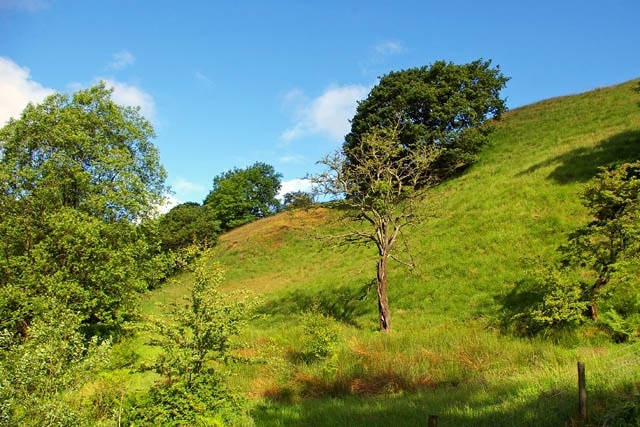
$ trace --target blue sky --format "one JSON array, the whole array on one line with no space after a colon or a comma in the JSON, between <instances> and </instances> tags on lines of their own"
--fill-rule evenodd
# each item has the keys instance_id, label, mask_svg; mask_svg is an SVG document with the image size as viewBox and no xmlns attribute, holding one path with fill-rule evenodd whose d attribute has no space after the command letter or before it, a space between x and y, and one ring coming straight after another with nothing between
<instances>
[{"instance_id":1,"label":"blue sky","mask_svg":"<svg viewBox=\"0 0 640 427\"><path fill-rule=\"evenodd\" d=\"M469 0L427 1L399 0L247 1L81 0L0 0L0 123L17 116L28 101L38 102L51 91L71 92L104 80L114 88L114 97L118 103L141 106L142 112L155 125L156 141L176 200L201 202L210 190L214 176L236 167L245 167L257 161L269 163L282 174L285 191L298 188L304 175L318 171L317 160L339 147L359 99L363 99L379 77L390 71L431 64L439 59L463 64L480 58L489 59L511 78L503 94L510 109L548 98L582 92L640 77L640 1L632 0L589 1L559 0L481 2Z\"/></svg>"}]
</instances>

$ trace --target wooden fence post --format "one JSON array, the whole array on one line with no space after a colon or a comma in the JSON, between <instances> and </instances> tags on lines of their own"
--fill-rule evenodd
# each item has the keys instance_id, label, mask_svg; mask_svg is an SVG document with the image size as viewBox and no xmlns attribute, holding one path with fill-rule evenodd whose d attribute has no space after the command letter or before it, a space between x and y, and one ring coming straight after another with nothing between
<instances>
[{"instance_id":1,"label":"wooden fence post","mask_svg":"<svg viewBox=\"0 0 640 427\"><path fill-rule=\"evenodd\" d=\"M586 387L585 366L584 362L578 362L577 366L578 368L578 405L579 415L582 422L587 422L587 415L586 400L587 402Z\"/></svg>"}]
</instances>

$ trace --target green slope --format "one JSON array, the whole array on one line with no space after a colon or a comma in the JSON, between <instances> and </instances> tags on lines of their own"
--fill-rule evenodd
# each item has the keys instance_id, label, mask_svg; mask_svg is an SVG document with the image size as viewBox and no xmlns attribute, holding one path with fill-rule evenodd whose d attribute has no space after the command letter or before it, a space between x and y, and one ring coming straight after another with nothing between
<instances>
[{"instance_id":1,"label":"green slope","mask_svg":"<svg viewBox=\"0 0 640 427\"><path fill-rule=\"evenodd\" d=\"M637 91L638 80L578 95L548 100L511 111L504 116L479 162L463 175L441 186L427 199L425 208L432 216L414 228L407 231L409 245L418 267L413 275L400 265L391 265L390 294L392 310L422 310L424 315L450 313L457 318L485 314L495 309L493 301L522 276L523 260L539 256L550 257L568 233L587 219L579 197L583 184L596 174L599 167L640 158L640 95ZM336 214L323 212L299 212L282 214L233 231L222 238L217 254L228 271L229 286L256 289L282 301L276 304L280 312L286 312L287 293L296 295L302 300L315 300L341 292L355 296L375 275L374 250L338 248L314 237L330 234L331 220ZM368 317L372 314L371 301L363 300L349 308Z\"/></svg>"}]
</instances>

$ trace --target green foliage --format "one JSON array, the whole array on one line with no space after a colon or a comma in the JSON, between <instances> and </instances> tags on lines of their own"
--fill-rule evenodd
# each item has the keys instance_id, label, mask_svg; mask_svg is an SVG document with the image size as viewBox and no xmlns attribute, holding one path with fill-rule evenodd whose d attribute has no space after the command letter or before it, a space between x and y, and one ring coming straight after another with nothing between
<instances>
[{"instance_id":1,"label":"green foliage","mask_svg":"<svg viewBox=\"0 0 640 427\"><path fill-rule=\"evenodd\" d=\"M143 424L182 425L215 420L225 421L243 418L243 400L225 386L224 377L226 366L233 361L233 340L246 322L255 303L243 294L223 295L217 290L223 279L223 272L217 265L210 269L206 264L209 260L206 253L197 262L193 271L195 279L186 306L176 306L169 318L155 321L153 325L154 344L161 348L162 352L156 363L156 370L162 378L150 391L148 395L135 402L138 409L133 412L131 421L139 422Z\"/></svg>"},{"instance_id":2,"label":"green foliage","mask_svg":"<svg viewBox=\"0 0 640 427\"><path fill-rule=\"evenodd\" d=\"M599 322L609 329L612 337L617 341L625 341L637 335L640 327L640 302L638 298L640 267L639 255L640 251L640 202L638 198L640 187L640 161L632 164L626 163L616 168L602 171L586 188L583 194L584 204L591 212L592 220L569 235L568 243L559 247L563 258L558 266L545 268L545 273L533 280L535 290L519 289L520 294L528 292L538 296L512 318L528 333L535 333L583 323L588 318ZM599 307L604 307L604 315L600 318Z\"/></svg>"},{"instance_id":3,"label":"green foliage","mask_svg":"<svg viewBox=\"0 0 640 427\"><path fill-rule=\"evenodd\" d=\"M364 101L359 104L355 115L351 122L351 130L345 139L345 152L350 163L358 163L359 159L349 151L360 143L364 135L377 128L393 126L400 120L399 143L408 151L423 146L440 149L438 158L422 176L423 180L441 179L475 160L480 149L487 141L488 121L506 111L505 101L498 97L509 79L502 75L498 67L492 69L490 61L478 60L467 64L460 65L438 61L431 65L394 72L383 76Z\"/></svg>"},{"instance_id":4,"label":"green foliage","mask_svg":"<svg viewBox=\"0 0 640 427\"><path fill-rule=\"evenodd\" d=\"M293 191L285 194L283 198L283 207L288 210L293 209L306 209L311 207L314 203L314 198L312 194L302 191Z\"/></svg>"},{"instance_id":5,"label":"green foliage","mask_svg":"<svg viewBox=\"0 0 640 427\"><path fill-rule=\"evenodd\" d=\"M107 365L110 346L108 341L101 342L94 338L87 342L85 336L79 332L79 317L59 306L55 316L51 316L34 321L30 328L28 337L11 337L7 330L2 330L2 342L0 346L0 402L0 425L19 425L30 426L53 425L88 425L82 419L77 408L73 408L64 396L68 391L79 388Z\"/></svg>"},{"instance_id":6,"label":"green foliage","mask_svg":"<svg viewBox=\"0 0 640 427\"><path fill-rule=\"evenodd\" d=\"M138 110L116 105L111 99L111 91L101 84L77 92L71 97L60 94L51 95L40 105L27 105L19 120L11 120L0 132L0 326L27 336L29 323L57 307L67 308L77 313L84 323L110 328L119 325L133 306L134 295L147 288L147 280L159 279L147 270L157 252L145 233L136 223L152 216L154 209L163 199L165 172L160 164L157 150L149 140L154 136L150 123L140 116Z\"/></svg>"},{"instance_id":7,"label":"green foliage","mask_svg":"<svg viewBox=\"0 0 640 427\"><path fill-rule=\"evenodd\" d=\"M548 334L555 330L570 329L582 324L585 320L584 315L588 305L584 297L584 291L580 285L568 278L565 272L546 265L535 266L529 273L529 277L518 285L505 300L505 304L508 308L503 318L503 327L519 334L532 336L542 332Z\"/></svg>"},{"instance_id":8,"label":"green foliage","mask_svg":"<svg viewBox=\"0 0 640 427\"><path fill-rule=\"evenodd\" d=\"M88 89L78 91L71 97L61 94L50 95L41 105L28 105L18 120L11 120L0 132L0 142L2 149L1 165L3 209L16 209L33 220L32 215L64 206L74 208L91 216L109 221L135 220L152 216L152 207L159 205L163 198L166 173L159 163L159 154L150 140L154 135L151 124L140 116L138 109L116 105L111 99L111 91L101 83Z\"/></svg>"},{"instance_id":9,"label":"green foliage","mask_svg":"<svg viewBox=\"0 0 640 427\"><path fill-rule=\"evenodd\" d=\"M276 198L280 185L281 174L277 173L272 166L261 162L256 162L252 166L242 169L236 168L214 177L213 188L204 201L204 207L212 210L214 218L220 221L220 226L223 231L227 231L233 228L276 213L280 208L280 203Z\"/></svg>"},{"instance_id":10,"label":"green foliage","mask_svg":"<svg viewBox=\"0 0 640 427\"><path fill-rule=\"evenodd\" d=\"M339 336L339 331L334 323L333 319L318 312L319 304L314 304L310 309L303 314L300 322L300 326L302 330L301 355L306 362L311 362L326 358L334 353L337 348Z\"/></svg>"},{"instance_id":11,"label":"green foliage","mask_svg":"<svg viewBox=\"0 0 640 427\"><path fill-rule=\"evenodd\" d=\"M159 237L163 250L178 250L193 244L201 246L205 248L214 246L217 241L217 237L220 231L219 222L215 217L214 213L210 206L202 206L196 203L188 202L174 207L159 219Z\"/></svg>"},{"instance_id":12,"label":"green foliage","mask_svg":"<svg viewBox=\"0 0 640 427\"><path fill-rule=\"evenodd\" d=\"M562 247L564 264L585 271L584 275L591 278L590 282L583 283L586 295L590 301L590 315L593 320L598 320L598 305L600 300L620 288L631 286L637 281L640 264L639 260L640 250L640 162L623 164L619 167L601 172L584 192L584 203L591 211L593 220L570 235L568 244Z\"/></svg>"}]
</instances>

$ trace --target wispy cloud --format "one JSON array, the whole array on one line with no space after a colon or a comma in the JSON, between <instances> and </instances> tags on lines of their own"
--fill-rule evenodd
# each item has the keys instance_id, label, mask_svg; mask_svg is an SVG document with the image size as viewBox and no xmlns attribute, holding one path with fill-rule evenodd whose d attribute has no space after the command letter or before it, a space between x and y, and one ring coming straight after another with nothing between
<instances>
[{"instance_id":1,"label":"wispy cloud","mask_svg":"<svg viewBox=\"0 0 640 427\"><path fill-rule=\"evenodd\" d=\"M385 55L391 55L403 53L405 49L400 42L394 41L386 41L378 44L373 48L378 54Z\"/></svg>"},{"instance_id":2,"label":"wispy cloud","mask_svg":"<svg viewBox=\"0 0 640 427\"><path fill-rule=\"evenodd\" d=\"M358 61L363 75L370 77L379 77L382 71L386 72L389 64L390 58L396 55L401 55L410 51L402 42L394 40L385 40L371 46L368 50L366 55L359 61Z\"/></svg>"},{"instance_id":3,"label":"wispy cloud","mask_svg":"<svg viewBox=\"0 0 640 427\"><path fill-rule=\"evenodd\" d=\"M37 12L41 10L47 9L49 7L49 3L43 0L0 0L0 10L23 10L29 12Z\"/></svg>"},{"instance_id":4,"label":"wispy cloud","mask_svg":"<svg viewBox=\"0 0 640 427\"><path fill-rule=\"evenodd\" d=\"M18 118L23 110L29 102L38 103L43 101L45 97L53 93L53 89L47 88L31 79L29 69L25 67L21 67L8 58L4 57L0 57L0 97L0 127L4 125L11 117Z\"/></svg>"},{"instance_id":5,"label":"wispy cloud","mask_svg":"<svg viewBox=\"0 0 640 427\"><path fill-rule=\"evenodd\" d=\"M135 62L135 58L130 52L126 50L122 50L113 54L112 60L109 64L109 68L116 70L121 70L125 68L134 64Z\"/></svg>"},{"instance_id":6,"label":"wispy cloud","mask_svg":"<svg viewBox=\"0 0 640 427\"><path fill-rule=\"evenodd\" d=\"M203 73L198 71L194 74L197 80L204 85L209 88L213 87L213 81L207 76Z\"/></svg>"},{"instance_id":7,"label":"wispy cloud","mask_svg":"<svg viewBox=\"0 0 640 427\"><path fill-rule=\"evenodd\" d=\"M104 80L107 86L113 88L112 100L118 104L133 107L140 107L141 114L147 119L152 122L156 122L156 116L155 103L152 96L137 86L117 81L112 79L103 78L99 80Z\"/></svg>"},{"instance_id":8,"label":"wispy cloud","mask_svg":"<svg viewBox=\"0 0 640 427\"><path fill-rule=\"evenodd\" d=\"M311 134L328 136L332 141L338 141L346 135L350 128L349 121L355 113L357 106L357 102L366 96L368 89L361 85L348 85L344 86L331 86L315 99L309 99L297 88L284 96L285 103L293 104L294 125L281 133L280 138L285 141L290 141Z\"/></svg>"},{"instance_id":9,"label":"wispy cloud","mask_svg":"<svg viewBox=\"0 0 640 427\"><path fill-rule=\"evenodd\" d=\"M175 180L172 186L173 189L179 192L189 193L198 192L202 192L206 190L204 186L200 184L191 182L184 178L180 177Z\"/></svg>"}]
</instances>

